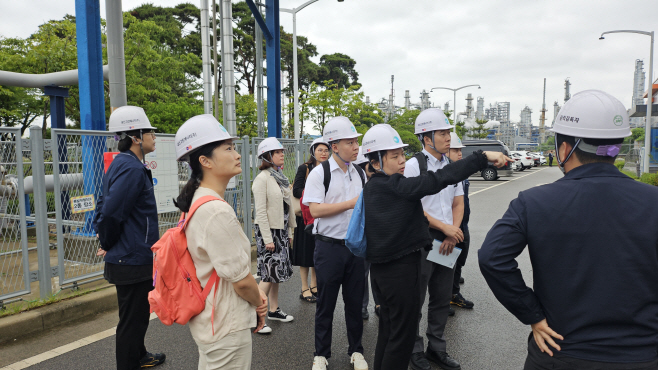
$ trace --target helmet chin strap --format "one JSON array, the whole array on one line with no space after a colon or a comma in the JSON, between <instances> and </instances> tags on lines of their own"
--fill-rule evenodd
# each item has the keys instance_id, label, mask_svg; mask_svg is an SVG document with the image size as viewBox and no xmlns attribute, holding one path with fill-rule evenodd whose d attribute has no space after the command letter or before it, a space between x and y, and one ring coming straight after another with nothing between
<instances>
[{"instance_id":1,"label":"helmet chin strap","mask_svg":"<svg viewBox=\"0 0 658 370\"><path fill-rule=\"evenodd\" d=\"M344 162L347 167L347 171L348 175L350 181L352 181L352 179L349 166L350 166L350 162L349 161L345 161L338 153L339 152L333 152L333 154L337 156L340 160Z\"/></svg>"},{"instance_id":2,"label":"helmet chin strap","mask_svg":"<svg viewBox=\"0 0 658 370\"><path fill-rule=\"evenodd\" d=\"M275 167L276 167L277 171L280 170L280 167L276 165L272 162L270 161L272 159L272 155L271 152L266 153L270 155L270 160L267 160L265 157L265 154L261 157L263 160L272 165Z\"/></svg>"},{"instance_id":3,"label":"helmet chin strap","mask_svg":"<svg viewBox=\"0 0 658 370\"><path fill-rule=\"evenodd\" d=\"M382 161L381 151L377 151L379 152L377 153L379 158L380 169L377 171L379 171L388 176L389 176L383 169L383 159ZM373 167L374 169L374 166Z\"/></svg>"},{"instance_id":4,"label":"helmet chin strap","mask_svg":"<svg viewBox=\"0 0 658 370\"><path fill-rule=\"evenodd\" d=\"M560 158L559 150L558 146L557 139L555 140L556 156L556 160L558 164L558 166L564 175L566 173L564 167L564 166L568 161L574 152L575 150L581 142L582 139L578 138L575 144L570 151L564 161L561 161Z\"/></svg>"},{"instance_id":5,"label":"helmet chin strap","mask_svg":"<svg viewBox=\"0 0 658 370\"><path fill-rule=\"evenodd\" d=\"M142 156L142 160L145 167L147 165L145 160L145 156L142 143L143 143L143 137L142 130L140 130L140 139L141 141L137 143L136 140L137 138L133 136L125 135L131 137L133 143L139 144L140 150Z\"/></svg>"}]
</instances>

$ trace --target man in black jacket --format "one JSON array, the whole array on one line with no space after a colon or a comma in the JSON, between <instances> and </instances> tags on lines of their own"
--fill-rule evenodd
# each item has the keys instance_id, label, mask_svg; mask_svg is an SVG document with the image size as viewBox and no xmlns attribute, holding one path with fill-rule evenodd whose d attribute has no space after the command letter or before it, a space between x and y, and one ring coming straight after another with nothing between
<instances>
[{"instance_id":1,"label":"man in black jacket","mask_svg":"<svg viewBox=\"0 0 658 370\"><path fill-rule=\"evenodd\" d=\"M525 369L658 369L658 213L654 210L658 200L658 188L635 181L621 173L613 164L624 138L630 136L629 119L624 106L616 99L603 91L589 90L574 95L559 112L552 130L556 133L556 159L565 176L558 181L521 192L504 215L490 230L479 252L480 268L488 284L499 301L524 324L531 325ZM532 289L525 284L515 259L528 245L534 284ZM545 222L551 220L550 228Z\"/></svg>"}]
</instances>

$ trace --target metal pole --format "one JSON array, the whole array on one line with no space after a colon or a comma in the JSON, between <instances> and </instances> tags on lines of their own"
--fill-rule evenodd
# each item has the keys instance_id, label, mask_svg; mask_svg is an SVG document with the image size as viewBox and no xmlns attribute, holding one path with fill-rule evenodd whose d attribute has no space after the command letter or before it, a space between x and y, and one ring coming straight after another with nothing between
<instances>
[{"instance_id":1,"label":"metal pole","mask_svg":"<svg viewBox=\"0 0 658 370\"><path fill-rule=\"evenodd\" d=\"M294 131L295 139L300 139L299 107L298 72L297 40L296 25L296 12L293 12L293 73L294 102Z\"/></svg>"},{"instance_id":2,"label":"metal pole","mask_svg":"<svg viewBox=\"0 0 658 370\"><path fill-rule=\"evenodd\" d=\"M271 34L272 38L267 40L266 44L267 66L268 73L267 80L268 137L282 138L281 115L281 76L280 43L280 29L279 0L266 0L266 14L265 23Z\"/></svg>"},{"instance_id":3,"label":"metal pole","mask_svg":"<svg viewBox=\"0 0 658 370\"><path fill-rule=\"evenodd\" d=\"M221 32L222 54L223 105L224 111L224 125L231 135L237 135L235 92L234 61L233 31L232 22L232 5L231 0L221 0Z\"/></svg>"},{"instance_id":4,"label":"metal pole","mask_svg":"<svg viewBox=\"0 0 658 370\"><path fill-rule=\"evenodd\" d=\"M648 78L649 82L649 86L647 100L647 111L645 127L645 153L643 162L643 172L648 173L650 172L650 155L652 147L651 138L651 123L653 100L653 58L654 36L653 30L650 34L651 40L650 53L649 74Z\"/></svg>"},{"instance_id":5,"label":"metal pole","mask_svg":"<svg viewBox=\"0 0 658 370\"><path fill-rule=\"evenodd\" d=\"M455 127L451 130L455 132L456 132L457 117L456 98L456 91L458 90L453 90L454 95L453 100L453 122Z\"/></svg>"},{"instance_id":6,"label":"metal pole","mask_svg":"<svg viewBox=\"0 0 658 370\"><path fill-rule=\"evenodd\" d=\"M216 15L217 9L216 0L212 0L213 14L213 20L212 24L213 28L213 56L214 72L213 76L214 86L214 115L217 120L219 120L218 108L219 92L219 76L218 71L219 67L218 63L217 46L217 34Z\"/></svg>"},{"instance_id":7,"label":"metal pole","mask_svg":"<svg viewBox=\"0 0 658 370\"><path fill-rule=\"evenodd\" d=\"M37 239L38 270L40 297L44 299L51 295L52 289L51 280L52 274L50 262L49 240L47 212L47 203L45 183L44 150L41 127L30 127L30 135L32 155L33 187L34 186L33 192L35 212L35 219Z\"/></svg>"},{"instance_id":8,"label":"metal pole","mask_svg":"<svg viewBox=\"0 0 658 370\"><path fill-rule=\"evenodd\" d=\"M256 35L255 39L256 51L256 92L257 114L257 121L258 137L264 137L264 113L263 94L262 90L263 84L263 70L262 66L263 54L263 33L257 21L255 21L255 31ZM260 12L260 4L258 7Z\"/></svg>"},{"instance_id":9,"label":"metal pole","mask_svg":"<svg viewBox=\"0 0 658 370\"><path fill-rule=\"evenodd\" d=\"M126 81L125 72L125 60L124 49L123 26L122 0L106 0L106 23L107 45L107 51L109 70L110 103L112 112L119 107L127 105Z\"/></svg>"},{"instance_id":10,"label":"metal pole","mask_svg":"<svg viewBox=\"0 0 658 370\"><path fill-rule=\"evenodd\" d=\"M210 57L209 53L210 49L209 40L209 27L208 20L209 16L208 7L208 0L200 0L200 14L201 30L202 52L202 69L203 79L204 101L204 114L212 114L212 89Z\"/></svg>"}]
</instances>

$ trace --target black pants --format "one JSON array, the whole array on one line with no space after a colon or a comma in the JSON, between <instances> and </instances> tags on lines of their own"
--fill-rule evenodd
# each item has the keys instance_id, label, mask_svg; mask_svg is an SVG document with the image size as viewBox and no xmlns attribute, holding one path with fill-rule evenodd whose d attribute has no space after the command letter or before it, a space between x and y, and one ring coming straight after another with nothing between
<instances>
[{"instance_id":1,"label":"black pants","mask_svg":"<svg viewBox=\"0 0 658 370\"><path fill-rule=\"evenodd\" d=\"M146 353L146 349L144 343L144 339L149 325L150 307L148 300L148 294L153 288L152 280L142 282L133 284L121 285L116 285L117 294L119 309L119 321L116 332L116 358L118 370L133 370L140 369L140 360Z\"/></svg>"},{"instance_id":2,"label":"black pants","mask_svg":"<svg viewBox=\"0 0 658 370\"><path fill-rule=\"evenodd\" d=\"M419 308L420 252L415 252L391 262L371 265L371 272L373 295L377 296L381 304L378 338L375 353L374 370L406 370L409 365L416 337L416 330Z\"/></svg>"},{"instance_id":3,"label":"black pants","mask_svg":"<svg viewBox=\"0 0 658 370\"><path fill-rule=\"evenodd\" d=\"M369 279L368 278L371 264L369 262L365 261L364 264L365 274L364 297L363 299L362 310L366 312L369 304L369 292L368 283ZM378 297L374 291L373 292L373 297L375 305L376 306L380 305L379 297Z\"/></svg>"},{"instance_id":4,"label":"black pants","mask_svg":"<svg viewBox=\"0 0 658 370\"><path fill-rule=\"evenodd\" d=\"M549 167L552 167L553 159L551 158L549 158Z\"/></svg>"},{"instance_id":5,"label":"black pants","mask_svg":"<svg viewBox=\"0 0 658 370\"><path fill-rule=\"evenodd\" d=\"M339 293L342 285L342 293L345 309L348 343L348 356L355 352L363 353L362 339L363 323L361 311L365 285L364 259L354 256L346 246L327 242L316 239L316 246L314 254L314 263L316 271L318 294L316 306L315 325L315 356L331 357L332 328L334 312Z\"/></svg>"},{"instance_id":6,"label":"black pants","mask_svg":"<svg viewBox=\"0 0 658 370\"><path fill-rule=\"evenodd\" d=\"M461 277L462 271L463 266L465 265L469 250L470 244L470 233L467 229L464 233L464 241L456 246L463 249L458 258L454 269L454 273L452 294L454 295L460 293L460 284L459 282Z\"/></svg>"},{"instance_id":7,"label":"black pants","mask_svg":"<svg viewBox=\"0 0 658 370\"><path fill-rule=\"evenodd\" d=\"M552 357L545 353L542 353L531 334L529 338L528 349L528 355L525 363L524 370L546 370L550 369L561 370L658 370L658 360L644 363L608 363L584 360L574 358L562 355L553 351L554 356Z\"/></svg>"}]
</instances>

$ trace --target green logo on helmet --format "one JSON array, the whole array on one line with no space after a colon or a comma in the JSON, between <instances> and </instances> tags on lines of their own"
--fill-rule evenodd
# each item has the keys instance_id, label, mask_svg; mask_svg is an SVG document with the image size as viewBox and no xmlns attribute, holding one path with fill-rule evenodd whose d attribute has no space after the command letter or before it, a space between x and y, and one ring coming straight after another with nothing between
<instances>
[{"instance_id":1,"label":"green logo on helmet","mask_svg":"<svg viewBox=\"0 0 658 370\"><path fill-rule=\"evenodd\" d=\"M621 126L623 124L623 120L622 116L618 115L616 115L613 119L613 123L617 126Z\"/></svg>"}]
</instances>

